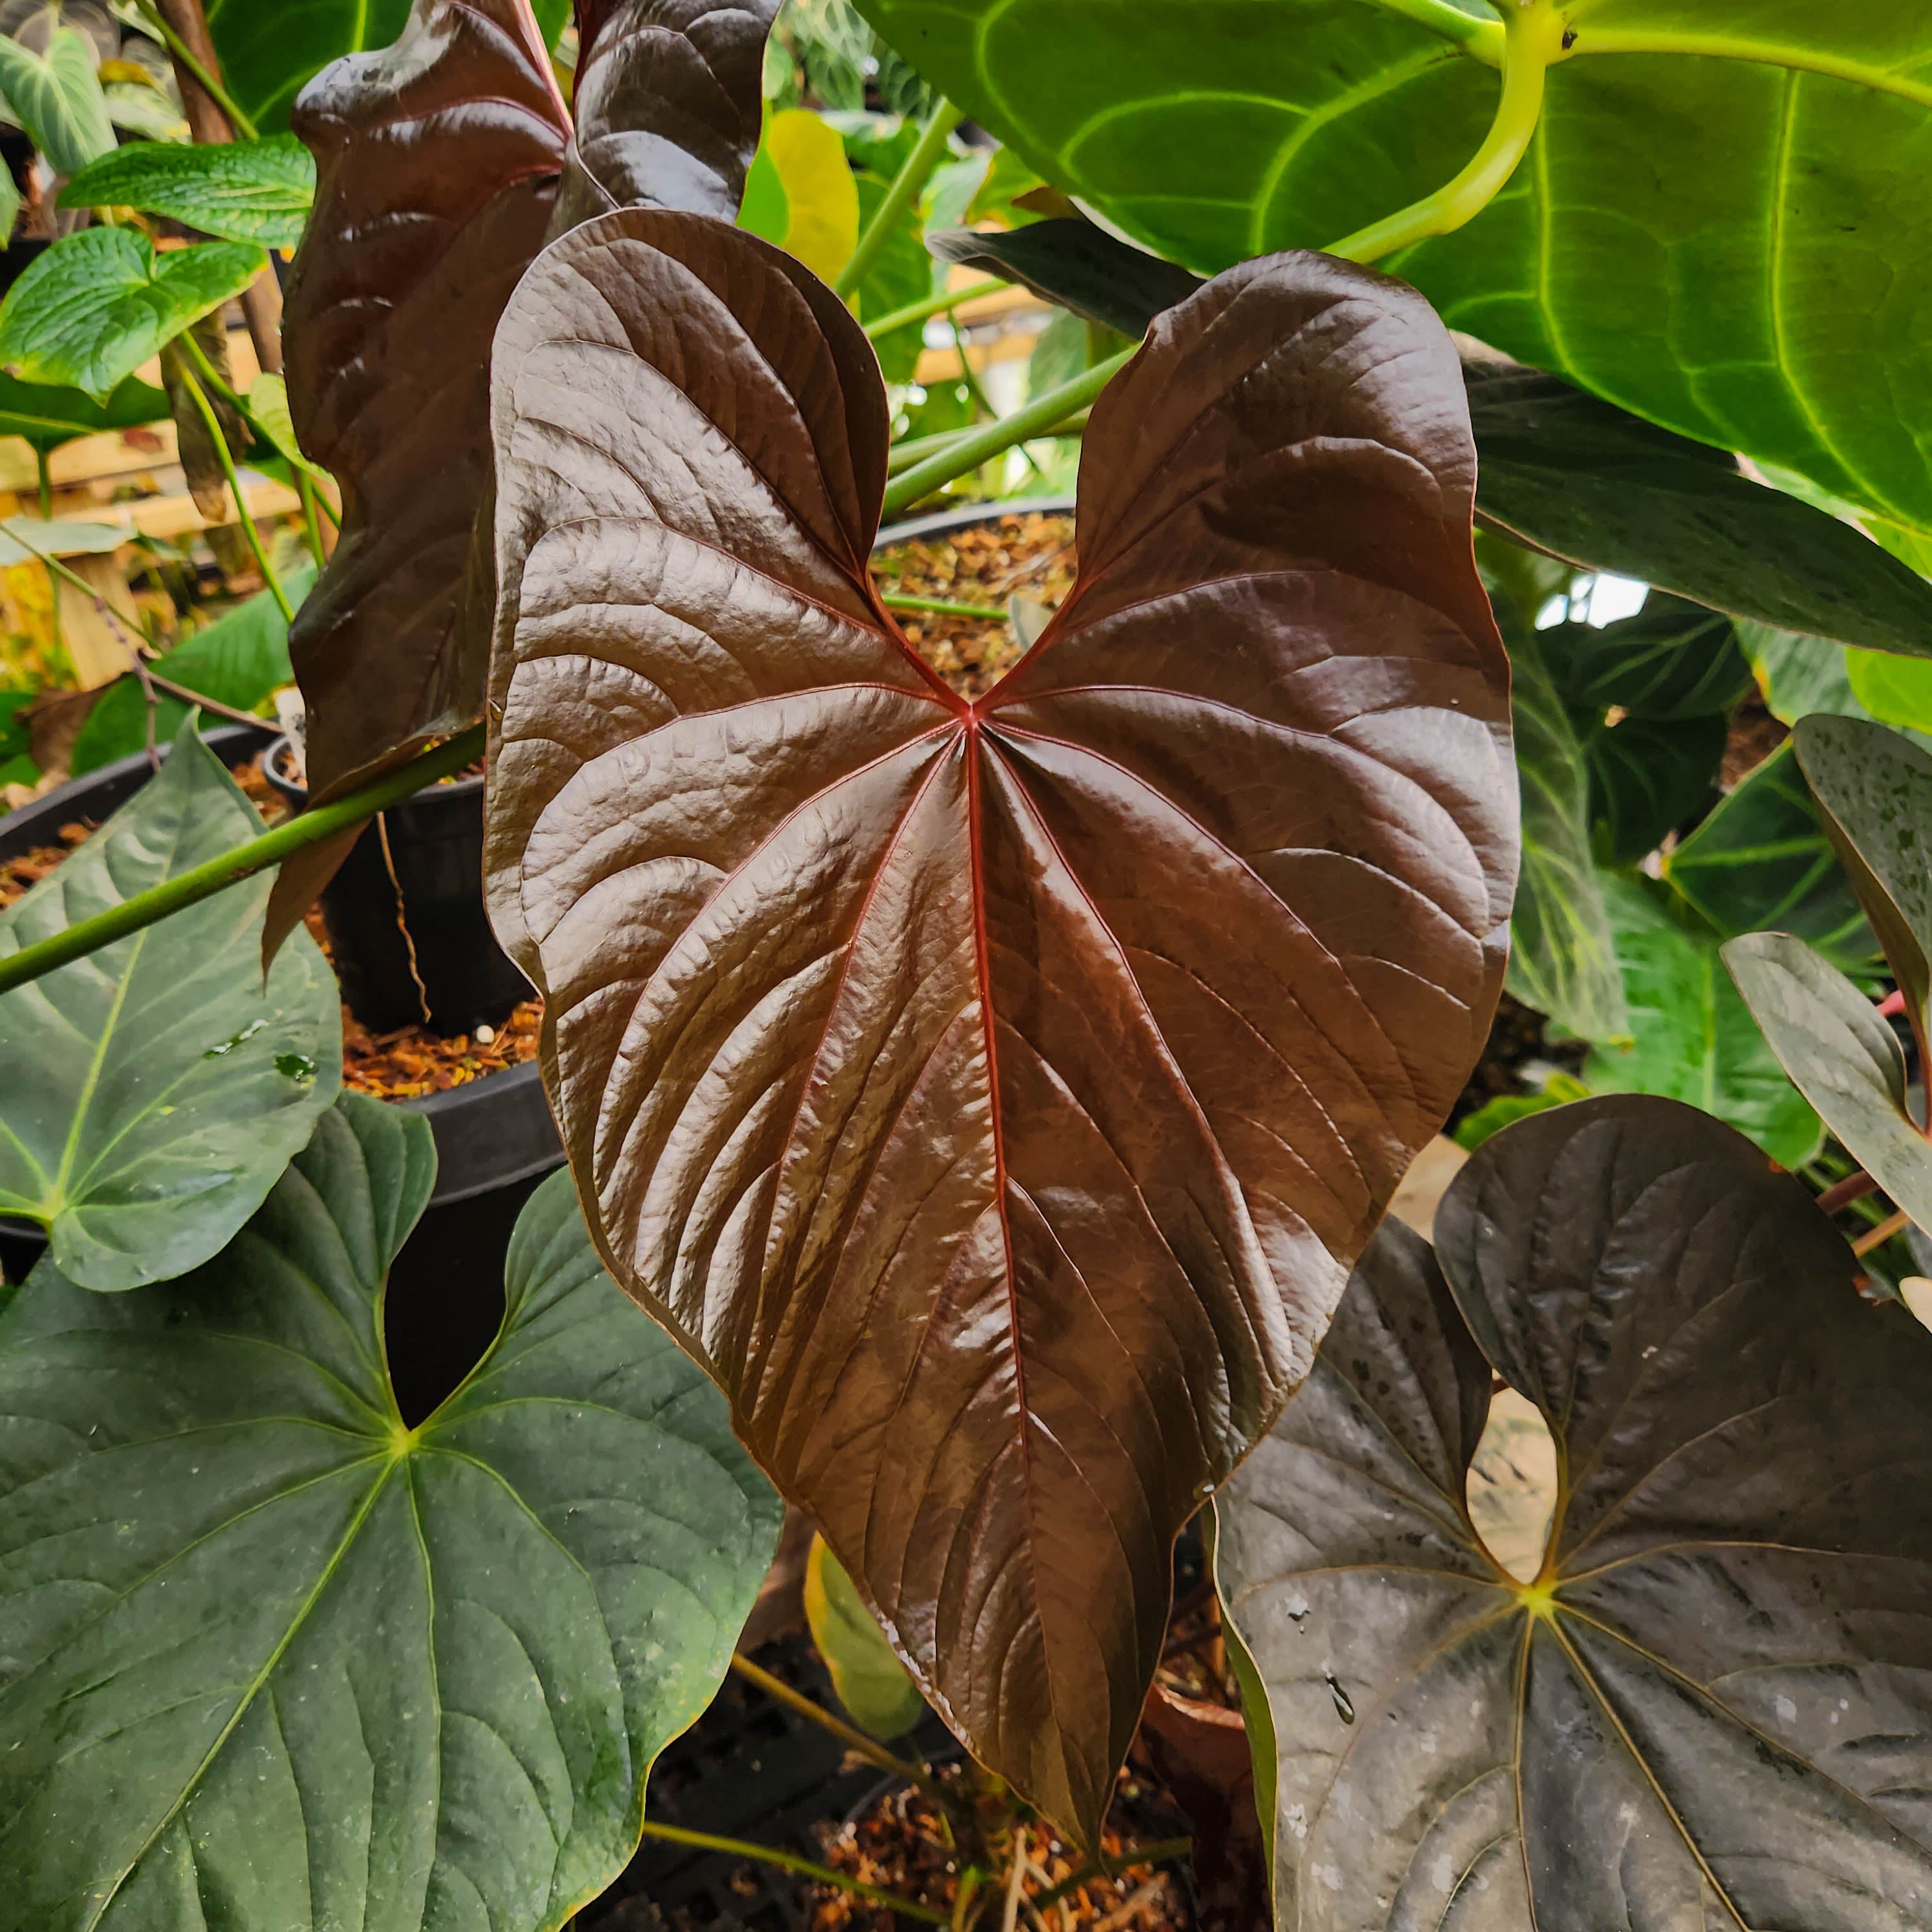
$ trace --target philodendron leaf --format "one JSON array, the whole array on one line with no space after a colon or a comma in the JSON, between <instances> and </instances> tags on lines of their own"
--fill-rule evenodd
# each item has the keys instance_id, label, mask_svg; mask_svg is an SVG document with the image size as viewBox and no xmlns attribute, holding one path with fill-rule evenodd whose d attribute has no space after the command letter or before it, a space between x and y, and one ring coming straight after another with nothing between
<instances>
[{"instance_id":1,"label":"philodendron leaf","mask_svg":"<svg viewBox=\"0 0 1932 1932\"><path fill-rule=\"evenodd\" d=\"M1932 1226L1932 1145L1909 1114L1905 1060L1893 1031L1856 987L1804 941L1786 933L1762 931L1726 944L1722 956L1749 1007L1792 1079L1860 1165L1921 1226Z\"/></svg>"},{"instance_id":2,"label":"philodendron leaf","mask_svg":"<svg viewBox=\"0 0 1932 1932\"><path fill-rule=\"evenodd\" d=\"M15 1554L0 1584L8 1640L0 1666L0 1924L19 1932L276 1932L352 1926L370 1932L490 1925L499 1932L552 1932L610 1882L635 1846L651 1761L713 1696L776 1544L780 1505L731 1438L723 1404L670 1340L616 1292L590 1250L566 1175L554 1176L531 1198L511 1241L503 1329L471 1378L418 1427L401 1424L383 1360L382 1278L428 1196L436 1163L427 1122L345 1094L250 1223L218 1257L182 1280L112 1301L78 1293L44 1265L0 1318L0 1536Z\"/></svg>"},{"instance_id":3,"label":"philodendron leaf","mask_svg":"<svg viewBox=\"0 0 1932 1932\"><path fill-rule=\"evenodd\" d=\"M1821 714L1802 719L1792 733L1798 760L1830 836L1906 998L1907 1012L1922 1044L1928 1037L1927 1005L1932 988L1932 755L1882 724Z\"/></svg>"},{"instance_id":4,"label":"philodendron leaf","mask_svg":"<svg viewBox=\"0 0 1932 1932\"><path fill-rule=\"evenodd\" d=\"M410 14L410 0L280 0L269 7L256 0L204 0L204 10L220 59L225 86L257 128L265 134L286 130L298 95L317 72L344 56L388 47L404 32Z\"/></svg>"},{"instance_id":5,"label":"philodendron leaf","mask_svg":"<svg viewBox=\"0 0 1932 1932\"><path fill-rule=\"evenodd\" d=\"M544 1072L602 1251L728 1388L742 1439L818 1523L933 1702L983 1760L1090 1843L1161 1649L1175 1532L1270 1420L1301 1372L1352 1256L1474 1064L1496 997L1516 848L1504 656L1471 556L1472 464L1452 346L1412 292L1361 269L1306 256L1249 264L1168 314L1094 410L1079 511L1079 581L1018 670L970 705L926 670L876 600L867 568L886 473L888 408L875 358L854 320L802 266L745 232L689 216L628 210L548 248L512 299L495 352L499 601L488 855L496 929L545 994Z\"/></svg>"},{"instance_id":6,"label":"philodendron leaf","mask_svg":"<svg viewBox=\"0 0 1932 1932\"><path fill-rule=\"evenodd\" d=\"M821 1538L814 1534L808 1552L803 1584L803 1604L812 1639L827 1667L839 1700L856 1724L876 1737L891 1739L915 1728L927 1706L847 1574Z\"/></svg>"},{"instance_id":7,"label":"philodendron leaf","mask_svg":"<svg viewBox=\"0 0 1932 1932\"><path fill-rule=\"evenodd\" d=\"M315 166L309 152L292 134L280 134L256 140L195 146L141 142L106 153L77 174L60 193L62 208L130 207L164 215L212 236L268 248L293 247L301 239L315 193Z\"/></svg>"},{"instance_id":8,"label":"philodendron leaf","mask_svg":"<svg viewBox=\"0 0 1932 1932\"><path fill-rule=\"evenodd\" d=\"M75 386L30 383L0 373L0 435L20 436L38 451L46 453L81 436L164 421L170 413L169 400L162 390L131 376L121 382L102 403Z\"/></svg>"},{"instance_id":9,"label":"philodendron leaf","mask_svg":"<svg viewBox=\"0 0 1932 1932\"><path fill-rule=\"evenodd\" d=\"M1920 169L1932 152L1932 15L1919 6L1806 5L1799 0L1563 0L1523 9L1519 56L1550 58L1537 133L1506 186L1466 225L1388 258L1456 327L1686 435L1795 470L1840 496L1922 531L1932 528L1932 384L1923 381L1918 319L1932 293L1932 255L1922 245ZM1340 5L1334 0L860 0L860 10L897 51L1048 179L1097 208L1139 240L1203 272L1280 248L1330 248L1442 190L1480 148L1498 110L1504 12L1465 0Z\"/></svg>"},{"instance_id":10,"label":"philodendron leaf","mask_svg":"<svg viewBox=\"0 0 1932 1932\"><path fill-rule=\"evenodd\" d=\"M1837 516L1743 476L1732 454L1673 434L1556 378L1512 362L1472 338L1461 340L1471 424L1479 455L1478 520L1504 536L1587 569L1622 574L1742 618L1889 652L1932 653L1932 584ZM1062 218L1006 232L944 232L928 238L940 258L984 269L1132 336L1200 284L1186 269L1120 241L1089 221Z\"/></svg>"},{"instance_id":11,"label":"philodendron leaf","mask_svg":"<svg viewBox=\"0 0 1932 1932\"><path fill-rule=\"evenodd\" d=\"M47 1226L53 1262L82 1288L118 1291L178 1276L218 1252L257 1208L334 1095L340 1081L340 1004L334 976L307 934L298 935L262 982L258 939L268 882L258 876L0 997L0 1210ZM255 810L200 738L186 722L160 772L55 872L0 915L0 957L12 954L258 836L264 827Z\"/></svg>"},{"instance_id":12,"label":"philodendron leaf","mask_svg":"<svg viewBox=\"0 0 1932 1932\"><path fill-rule=\"evenodd\" d=\"M0 34L0 95L56 175L73 175L116 147L116 137L96 70L96 52L88 36L70 26L56 23L49 35L44 53L34 52L9 34Z\"/></svg>"},{"instance_id":13,"label":"philodendron leaf","mask_svg":"<svg viewBox=\"0 0 1932 1932\"><path fill-rule=\"evenodd\" d=\"M488 364L490 340L508 293L543 242L570 125L525 0L418 0L394 46L342 60L318 76L304 92L295 126L316 159L316 204L289 286L285 325L288 401L301 447L345 487L342 537L291 632L290 651L306 701L311 795L326 801L400 752L468 722L480 705L485 668L464 622L463 595L475 521L488 473Z\"/></svg>"},{"instance_id":14,"label":"philodendron leaf","mask_svg":"<svg viewBox=\"0 0 1932 1932\"><path fill-rule=\"evenodd\" d=\"M1921 1606L1932 1588L1932 1490L1922 1482L1932 1391L1932 1340L1903 1309L1861 1302L1851 1252L1800 1185L1720 1124L1672 1102L1586 1101L1509 1128L1473 1156L1437 1212L1437 1250L1388 1223L1358 1268L1307 1384L1216 1503L1222 1601L1265 1682L1277 1740L1276 1921L1288 1928L1803 1928L1805 1932L1910 1932L1932 1916L1932 1834L1922 1773L1931 1745ZM1472 1525L1466 1494L1494 1370L1542 1412L1564 1478L1539 1576L1521 1583L1489 1553Z\"/></svg>"},{"instance_id":15,"label":"philodendron leaf","mask_svg":"<svg viewBox=\"0 0 1932 1932\"><path fill-rule=\"evenodd\" d=\"M1718 938L1699 919L1674 905L1666 890L1642 878L1606 873L1601 885L1612 926L1629 1012L1629 1039L1598 1040L1581 1076L1593 1092L1656 1094L1693 1103L1748 1135L1786 1168L1799 1166L1815 1155L1821 1135L1817 1115L1789 1080L1724 969Z\"/></svg>"},{"instance_id":16,"label":"philodendron leaf","mask_svg":"<svg viewBox=\"0 0 1932 1932\"><path fill-rule=\"evenodd\" d=\"M1808 941L1841 970L1869 973L1878 956L1878 944L1827 836L1788 742L1754 769L1663 861L1664 877L1726 940L1763 928L1787 932Z\"/></svg>"},{"instance_id":17,"label":"philodendron leaf","mask_svg":"<svg viewBox=\"0 0 1932 1932\"><path fill-rule=\"evenodd\" d=\"M1582 746L1545 668L1540 637L1518 628L1512 631L1512 712L1521 803L1522 857L1511 926L1512 941L1507 984L1513 995L1585 1040L1611 1040L1628 1030L1622 978L1590 841L1590 775Z\"/></svg>"},{"instance_id":18,"label":"philodendron leaf","mask_svg":"<svg viewBox=\"0 0 1932 1932\"><path fill-rule=\"evenodd\" d=\"M1659 721L1701 719L1728 712L1752 686L1752 668L1738 645L1733 626L1725 615L1666 595L1653 594L1636 615L1601 626L1565 623L1539 633L1539 641L1552 678L1568 703L1601 710L1613 706L1642 718Z\"/></svg>"},{"instance_id":19,"label":"philodendron leaf","mask_svg":"<svg viewBox=\"0 0 1932 1932\"><path fill-rule=\"evenodd\" d=\"M1603 856L1614 865L1634 864L1656 848L1668 833L1714 800L1727 736L1727 720L1718 715L1661 721L1636 716L1598 725L1582 739L1588 769L1592 820L1600 838Z\"/></svg>"},{"instance_id":20,"label":"philodendron leaf","mask_svg":"<svg viewBox=\"0 0 1932 1932\"><path fill-rule=\"evenodd\" d=\"M245 290L267 265L260 248L235 242L210 242L157 254L146 235L131 227L104 226L64 237L32 263L0 302L0 362L31 382L72 385L105 404L118 386L182 330Z\"/></svg>"}]
</instances>

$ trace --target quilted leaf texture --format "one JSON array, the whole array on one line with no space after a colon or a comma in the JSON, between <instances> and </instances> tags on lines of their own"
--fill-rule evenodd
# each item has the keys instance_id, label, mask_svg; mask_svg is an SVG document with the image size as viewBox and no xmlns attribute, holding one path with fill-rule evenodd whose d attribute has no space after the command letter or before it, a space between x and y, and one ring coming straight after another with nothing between
<instances>
[{"instance_id":1,"label":"quilted leaf texture","mask_svg":"<svg viewBox=\"0 0 1932 1932\"><path fill-rule=\"evenodd\" d=\"M1268 1426L1307 1369L1352 1264L1413 1154L1438 1126L1484 1040L1499 985L1517 848L1505 659L1470 556L1473 460L1456 353L1432 313L1401 284L1306 254L1243 264L1166 315L1094 412L1078 506L1079 581L1053 622L1001 685L969 705L925 668L877 602L866 566L885 478L888 416L875 358L854 320L806 269L752 236L691 216L628 209L590 222L545 252L506 311L494 377L498 490L490 886L499 931L548 998L544 1067L597 1240L617 1279L671 1328L728 1394L737 1431L779 1486L811 1511L927 1694L980 1757L1090 1844L1158 1658L1175 1532Z\"/></svg>"}]
</instances>

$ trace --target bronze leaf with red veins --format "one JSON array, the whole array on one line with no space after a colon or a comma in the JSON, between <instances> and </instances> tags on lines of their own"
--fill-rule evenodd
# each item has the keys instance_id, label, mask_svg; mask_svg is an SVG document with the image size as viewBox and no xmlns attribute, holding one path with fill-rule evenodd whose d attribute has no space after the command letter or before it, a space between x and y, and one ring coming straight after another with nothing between
<instances>
[{"instance_id":1,"label":"bronze leaf with red veins","mask_svg":"<svg viewBox=\"0 0 1932 1932\"><path fill-rule=\"evenodd\" d=\"M933 1701L981 1759L1090 1846L1159 1657L1176 1531L1268 1429L1308 1368L1354 1258L1476 1059L1499 987L1518 847L1505 661L1471 556L1473 457L1455 350L1426 304L1402 284L1314 254L1273 256L1234 268L1164 316L1094 410L1082 465L1077 585L1029 655L976 704L958 698L925 668L878 602L866 566L885 480L888 413L874 357L855 321L805 268L746 233L688 217L631 209L596 220L545 252L505 314L493 386L498 490L490 883L500 932L547 997L544 1069L594 1232L616 1277L674 1331L728 1393L740 1434L785 1493L811 1511Z\"/></svg>"},{"instance_id":2,"label":"bronze leaf with red veins","mask_svg":"<svg viewBox=\"0 0 1932 1932\"><path fill-rule=\"evenodd\" d=\"M317 76L298 100L293 125L318 161L316 208L296 262L284 322L291 411L304 450L341 481L345 514L340 542L291 630L290 655L308 704L310 788L318 800L338 794L434 734L460 728L478 711L487 674L480 650L458 649L460 604L476 513L489 477L488 362L490 341L506 302L545 237L571 128L526 0L417 0L404 34L391 48L340 59Z\"/></svg>"}]
</instances>

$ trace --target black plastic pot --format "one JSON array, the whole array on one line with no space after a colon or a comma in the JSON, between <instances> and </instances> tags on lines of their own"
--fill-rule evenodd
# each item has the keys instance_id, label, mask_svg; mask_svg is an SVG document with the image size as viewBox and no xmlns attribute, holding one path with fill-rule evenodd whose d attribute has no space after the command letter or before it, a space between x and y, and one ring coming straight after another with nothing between
<instances>
[{"instance_id":1,"label":"black plastic pot","mask_svg":"<svg viewBox=\"0 0 1932 1932\"><path fill-rule=\"evenodd\" d=\"M996 524L1006 516L1025 514L1072 515L1076 501L1071 496L1022 499L962 506L903 520L881 530L874 542L873 555L903 542L947 534L988 524Z\"/></svg>"},{"instance_id":2,"label":"black plastic pot","mask_svg":"<svg viewBox=\"0 0 1932 1932\"><path fill-rule=\"evenodd\" d=\"M390 808L365 830L320 898L322 913L344 998L354 1016L376 1035L421 1022L444 1037L472 1033L479 1024L497 1025L531 993L528 982L497 944L485 914L482 891L484 784L481 776L431 786ZM281 768L282 741L263 760L264 776L296 810L305 806L308 793Z\"/></svg>"}]
</instances>

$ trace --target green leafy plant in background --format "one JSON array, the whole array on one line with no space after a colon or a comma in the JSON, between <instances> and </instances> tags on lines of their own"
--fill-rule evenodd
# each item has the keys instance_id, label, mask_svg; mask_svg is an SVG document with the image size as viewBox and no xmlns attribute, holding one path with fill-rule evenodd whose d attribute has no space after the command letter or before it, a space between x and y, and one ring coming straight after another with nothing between
<instances>
[{"instance_id":1,"label":"green leafy plant in background","mask_svg":"<svg viewBox=\"0 0 1932 1932\"><path fill-rule=\"evenodd\" d=\"M60 192L60 206L67 208L130 207L160 214L225 241L273 248L292 247L301 238L314 197L315 172L312 156L292 135L196 147L141 142L104 154L76 172Z\"/></svg>"},{"instance_id":2,"label":"green leafy plant in background","mask_svg":"<svg viewBox=\"0 0 1932 1932\"><path fill-rule=\"evenodd\" d=\"M814 1536L808 1552L803 1586L804 1608L813 1640L829 1670L837 1696L856 1724L874 1736L890 1740L913 1730L927 1712L924 1700L881 1631L871 1611L821 1537Z\"/></svg>"}]
</instances>

